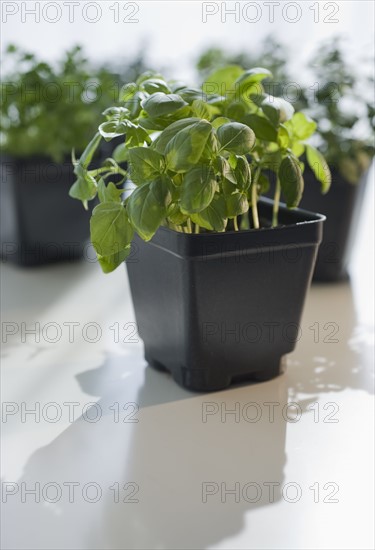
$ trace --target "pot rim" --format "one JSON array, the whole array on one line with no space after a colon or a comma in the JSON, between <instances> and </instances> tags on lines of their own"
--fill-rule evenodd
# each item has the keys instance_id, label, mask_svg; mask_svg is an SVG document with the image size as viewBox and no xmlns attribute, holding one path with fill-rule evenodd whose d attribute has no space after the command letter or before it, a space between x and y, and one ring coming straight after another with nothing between
<instances>
[{"instance_id":1,"label":"pot rim","mask_svg":"<svg viewBox=\"0 0 375 550\"><path fill-rule=\"evenodd\" d=\"M216 231L199 233L185 233L177 231L168 227L162 226L159 227L158 231L169 232L179 236L180 237L189 239L210 238L216 238L224 235L228 235L232 234L236 235L257 234L267 232L283 231L296 226L305 226L326 221L326 215L299 208L289 209L284 202L280 202L280 212L284 212L293 217L298 218L304 217L305 219L292 223L282 224L275 227L262 227L258 229L253 228L239 231L231 230L223 232ZM271 199L264 197L259 198L259 204L267 206L273 205L274 201Z\"/></svg>"}]
</instances>

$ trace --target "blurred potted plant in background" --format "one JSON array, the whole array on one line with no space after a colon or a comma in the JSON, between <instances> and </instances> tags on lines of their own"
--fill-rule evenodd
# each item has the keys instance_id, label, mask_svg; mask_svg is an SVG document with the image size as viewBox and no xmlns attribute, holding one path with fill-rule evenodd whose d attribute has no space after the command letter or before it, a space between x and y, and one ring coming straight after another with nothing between
<instances>
[{"instance_id":1,"label":"blurred potted plant in background","mask_svg":"<svg viewBox=\"0 0 375 550\"><path fill-rule=\"evenodd\" d=\"M315 275L316 280L327 281L337 281L347 278L347 269L360 218L368 177L368 171L375 153L374 136L375 109L373 92L374 80L364 74L365 64L352 68L347 61L340 40L337 36L334 40L324 43L316 53L311 66L316 84L305 92L306 112L318 122L316 145L328 161L332 174L332 183L330 191L322 202L314 172L307 169L305 174L306 190L302 206L326 215L327 219L324 229L324 239L319 251Z\"/></svg>"},{"instance_id":2,"label":"blurred potted plant in background","mask_svg":"<svg viewBox=\"0 0 375 550\"><path fill-rule=\"evenodd\" d=\"M311 151L307 159L305 151L302 158L305 162L304 178L306 183L300 207L325 214L327 218L325 223L323 241L320 247L313 280L337 281L347 277L347 267L357 228L368 178L368 170L373 158L375 149L373 136L375 111L372 91L374 83L373 78L367 77L364 65L355 69L346 62L340 37L336 37L324 43L315 53L309 65L313 79L309 86L301 85L300 79L293 78L292 71L287 62L289 58L285 46L267 37L261 44L257 55L244 52L233 55L226 54L218 48L211 48L201 55L197 64L198 73L203 74L225 63L240 63L244 66L264 65L273 67L274 77L263 84L270 90L276 90L282 97L285 93L296 109L301 110L318 122L314 144L327 160L332 173L332 184L327 196L322 197L319 183L310 165L316 166L314 155ZM275 182L271 176L271 197ZM295 83L299 84L293 93Z\"/></svg>"},{"instance_id":3,"label":"blurred potted plant in background","mask_svg":"<svg viewBox=\"0 0 375 550\"><path fill-rule=\"evenodd\" d=\"M324 217L296 209L302 196L304 184L299 156L306 142L314 133L317 124L300 113L295 113L291 103L265 93L261 82L273 76L266 68L244 69L231 65L209 75L201 88L193 88L181 82L167 81L159 74L146 73L122 89L122 106L109 107L95 135L80 158L74 162L77 179L69 193L85 204L99 196L100 204L94 208L91 220L91 239L104 272L111 272L126 260L139 333L145 343L145 357L152 366L170 371L177 382L192 390L206 391L226 388L230 383L250 378L264 380L280 374L283 356L295 348L305 295L310 282ZM112 142L121 136L124 143L113 147L113 155L99 168L91 167L91 160L102 139ZM322 191L326 193L330 184L330 173L323 157L311 146L318 159ZM136 187L125 199L111 178L120 174ZM274 170L277 182L273 201L260 198L268 188L267 172ZM270 339L267 326L275 327ZM279 206L282 195L288 206ZM128 164L126 169L121 166L125 160Z\"/></svg>"},{"instance_id":4,"label":"blurred potted plant in background","mask_svg":"<svg viewBox=\"0 0 375 550\"><path fill-rule=\"evenodd\" d=\"M2 62L8 67L1 84L1 121L0 125L1 163L1 255L3 259L26 265L40 264L60 260L68 260L81 257L89 235L87 230L88 212L86 221L76 203L67 197L67 191L75 179L71 164L71 152L73 145L79 154L84 149L88 138L96 128L96 122L105 106L116 101L119 93L119 77L106 68L93 67L85 57L81 48L77 46L66 52L63 58L56 66L45 62L34 55L11 45L7 50ZM96 158L98 163L105 151L98 151Z\"/></svg>"}]
</instances>

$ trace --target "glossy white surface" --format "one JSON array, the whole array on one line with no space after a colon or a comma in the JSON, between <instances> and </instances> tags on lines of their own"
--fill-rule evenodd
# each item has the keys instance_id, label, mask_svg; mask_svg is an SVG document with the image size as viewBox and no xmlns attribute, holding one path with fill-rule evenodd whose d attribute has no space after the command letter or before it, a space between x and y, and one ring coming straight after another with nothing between
<instances>
[{"instance_id":1,"label":"glossy white surface","mask_svg":"<svg viewBox=\"0 0 375 550\"><path fill-rule=\"evenodd\" d=\"M336 549L373 548L373 314L371 297L373 272L372 210L373 192L370 188L350 283L313 286L308 295L302 326L302 336L294 353L289 356L286 374L270 382L244 386L213 394L195 395L180 388L165 374L155 372L144 364L141 342L131 342L132 325L122 330L123 325L134 321L128 286L122 269L104 278L98 267L85 263L27 270L2 265L3 323L16 323L18 330L2 347L3 417L3 500L3 549L199 549ZM38 344L32 334L22 343L22 322L28 327L40 322L41 338ZM99 324L103 332L97 344L86 341L95 337L93 326L83 338L83 326L91 321ZM75 343L69 343L67 322L77 322ZM24 412L38 403L41 409L39 421ZM39 482L40 503L24 489L30 489ZM114 322L120 325L120 343L115 343ZM71 503L67 483L77 482ZM57 325L62 329L60 342L47 342L55 338ZM99 488L102 493L97 502L88 502ZM237 407L239 418L224 412ZM273 499L268 495L271 482L275 482ZM71 419L67 403L75 410ZM100 413L97 423L88 421ZM269 414L274 403L274 422ZM139 412L132 407L129 403L139 404ZM225 488L238 493L225 495ZM284 409L289 401L298 404ZM296 410L302 414L294 423ZM62 418L53 421L59 410Z\"/></svg>"}]
</instances>

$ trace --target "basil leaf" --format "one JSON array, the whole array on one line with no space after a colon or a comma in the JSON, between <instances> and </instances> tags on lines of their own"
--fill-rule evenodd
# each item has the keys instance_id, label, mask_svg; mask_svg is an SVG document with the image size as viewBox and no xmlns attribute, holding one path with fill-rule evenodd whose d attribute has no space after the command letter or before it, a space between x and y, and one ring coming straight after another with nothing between
<instances>
[{"instance_id":1,"label":"basil leaf","mask_svg":"<svg viewBox=\"0 0 375 550\"><path fill-rule=\"evenodd\" d=\"M216 185L217 185L215 175L211 167L202 164L195 167L185 174L182 187L180 204L181 204L181 212L188 214L199 212L206 208L212 201L215 193Z\"/></svg>"},{"instance_id":2,"label":"basil leaf","mask_svg":"<svg viewBox=\"0 0 375 550\"><path fill-rule=\"evenodd\" d=\"M95 207L90 221L91 239L93 245L97 253L101 256L112 256L130 245L133 235L133 230L129 222L125 207L121 203L115 202L104 202Z\"/></svg>"},{"instance_id":3,"label":"basil leaf","mask_svg":"<svg viewBox=\"0 0 375 550\"><path fill-rule=\"evenodd\" d=\"M101 267L103 272L107 274L114 271L117 267L123 263L129 255L131 251L131 245L130 245L123 250L122 250L110 256L102 256L97 253L97 258Z\"/></svg>"},{"instance_id":4,"label":"basil leaf","mask_svg":"<svg viewBox=\"0 0 375 550\"><path fill-rule=\"evenodd\" d=\"M145 183L154 179L163 172L165 164L163 156L153 149L145 147L134 147L129 150L129 160L131 171L131 178L134 183L140 184Z\"/></svg>"},{"instance_id":5,"label":"basil leaf","mask_svg":"<svg viewBox=\"0 0 375 550\"><path fill-rule=\"evenodd\" d=\"M317 127L316 123L306 115L300 112L296 112L293 116L285 125L295 139L303 141L309 138L315 131Z\"/></svg>"},{"instance_id":6,"label":"basil leaf","mask_svg":"<svg viewBox=\"0 0 375 550\"><path fill-rule=\"evenodd\" d=\"M268 119L258 116L260 115L250 114L244 118L244 122L253 130L257 138L261 140L273 142L277 142L277 131Z\"/></svg>"},{"instance_id":7,"label":"basil leaf","mask_svg":"<svg viewBox=\"0 0 375 550\"><path fill-rule=\"evenodd\" d=\"M304 186L304 182L300 166L297 160L290 156L286 156L282 161L279 168L278 174L283 195L285 197L286 203L289 208L293 208L297 206L301 200Z\"/></svg>"},{"instance_id":8,"label":"basil leaf","mask_svg":"<svg viewBox=\"0 0 375 550\"><path fill-rule=\"evenodd\" d=\"M175 111L188 104L177 94L166 94L159 92L153 94L146 99L142 101L141 105L148 115L152 117L158 117L174 113Z\"/></svg>"},{"instance_id":9,"label":"basil leaf","mask_svg":"<svg viewBox=\"0 0 375 550\"><path fill-rule=\"evenodd\" d=\"M129 218L133 226L142 239L146 241L151 239L164 219L166 218L168 207L171 202L171 195L166 179L161 177L151 183L145 184L133 191L128 200L127 207Z\"/></svg>"},{"instance_id":10,"label":"basil leaf","mask_svg":"<svg viewBox=\"0 0 375 550\"><path fill-rule=\"evenodd\" d=\"M153 143L153 147L158 153L164 154L168 144L171 140L179 131L200 121L200 119L196 117L188 118L174 122L167 127Z\"/></svg>"},{"instance_id":11,"label":"basil leaf","mask_svg":"<svg viewBox=\"0 0 375 550\"><path fill-rule=\"evenodd\" d=\"M217 131L217 135L223 150L241 155L250 152L255 143L255 134L249 127L244 124L236 122L232 122L220 126Z\"/></svg>"},{"instance_id":12,"label":"basil leaf","mask_svg":"<svg viewBox=\"0 0 375 550\"><path fill-rule=\"evenodd\" d=\"M113 182L109 182L106 187L104 180L101 178L98 183L98 196L101 203L108 202L121 202L121 197L123 193L123 189L118 189Z\"/></svg>"},{"instance_id":13,"label":"basil leaf","mask_svg":"<svg viewBox=\"0 0 375 550\"><path fill-rule=\"evenodd\" d=\"M165 151L166 162L167 168L176 172L186 172L191 169L192 165L197 163L201 157L205 148L209 136L210 136L212 128L211 124L204 120L199 121L179 131L169 142Z\"/></svg>"},{"instance_id":14,"label":"basil leaf","mask_svg":"<svg viewBox=\"0 0 375 550\"><path fill-rule=\"evenodd\" d=\"M204 92L208 94L224 94L228 91L233 87L235 82L238 78L243 72L243 70L240 66L236 65L230 65L223 68L217 70L210 74L206 79L202 87Z\"/></svg>"},{"instance_id":15,"label":"basil leaf","mask_svg":"<svg viewBox=\"0 0 375 550\"><path fill-rule=\"evenodd\" d=\"M331 183L331 175L329 167L322 154L316 149L310 145L306 145L306 155L307 161L310 167L314 173L316 177L321 184L322 193L327 193L330 187Z\"/></svg>"},{"instance_id":16,"label":"basil leaf","mask_svg":"<svg viewBox=\"0 0 375 550\"><path fill-rule=\"evenodd\" d=\"M224 231L227 223L227 214L225 198L220 195L216 195L213 200L207 208L198 213L191 214L191 218L193 222L206 229L220 232Z\"/></svg>"}]
</instances>

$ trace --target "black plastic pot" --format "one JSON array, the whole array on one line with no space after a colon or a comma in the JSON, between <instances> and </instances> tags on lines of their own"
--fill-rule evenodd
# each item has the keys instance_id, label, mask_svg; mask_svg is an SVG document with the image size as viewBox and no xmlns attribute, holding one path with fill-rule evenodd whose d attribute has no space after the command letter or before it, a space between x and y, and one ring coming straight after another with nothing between
<instances>
[{"instance_id":1,"label":"black plastic pot","mask_svg":"<svg viewBox=\"0 0 375 550\"><path fill-rule=\"evenodd\" d=\"M324 214L327 218L324 228L323 240L320 247L313 278L315 281L334 282L348 278L347 268L361 213L362 205L368 179L368 173L365 173L358 184L351 184L343 178L338 171L331 168L332 176L332 185L327 195L322 195L320 191L320 185L311 170L306 166L304 174L305 186L303 197L300 206L311 211Z\"/></svg>"},{"instance_id":2,"label":"black plastic pot","mask_svg":"<svg viewBox=\"0 0 375 550\"><path fill-rule=\"evenodd\" d=\"M148 244L137 237L134 242L135 248L127 267L139 333L144 342L146 359L151 366L169 371L180 385L195 391L211 391L223 389L231 384L249 379L266 380L281 373L284 355L292 351L300 334L299 325L306 293L310 282L325 217L300 210L291 211L281 206L280 219L281 227L235 232L191 234L178 233L162 227ZM263 218L272 219L272 201L263 198L260 202L260 214Z\"/></svg>"},{"instance_id":3,"label":"black plastic pot","mask_svg":"<svg viewBox=\"0 0 375 550\"><path fill-rule=\"evenodd\" d=\"M81 203L69 197L68 192L75 179L70 159L61 165L45 158L17 159L10 157L2 157L0 165L1 238L1 253L2 261L9 261L23 265L38 265L62 260L67 261L83 257L89 236L89 212L85 212Z\"/></svg>"}]
</instances>

